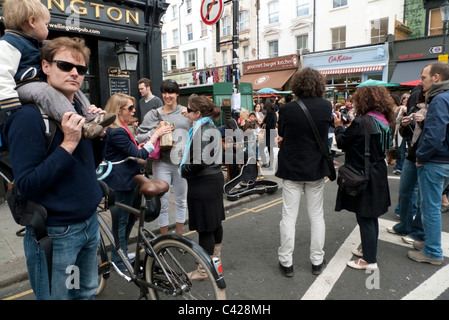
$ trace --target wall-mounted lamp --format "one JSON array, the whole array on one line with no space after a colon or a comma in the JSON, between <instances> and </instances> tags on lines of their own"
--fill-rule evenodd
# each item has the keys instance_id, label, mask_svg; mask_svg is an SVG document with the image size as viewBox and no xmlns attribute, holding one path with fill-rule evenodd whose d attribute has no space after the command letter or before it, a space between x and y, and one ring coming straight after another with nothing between
<instances>
[{"instance_id":1,"label":"wall-mounted lamp","mask_svg":"<svg viewBox=\"0 0 449 320\"><path fill-rule=\"evenodd\" d=\"M121 70L134 71L137 69L137 65L139 53L133 46L129 44L128 38L126 38L126 42L122 43L116 44L116 53L118 57Z\"/></svg>"}]
</instances>

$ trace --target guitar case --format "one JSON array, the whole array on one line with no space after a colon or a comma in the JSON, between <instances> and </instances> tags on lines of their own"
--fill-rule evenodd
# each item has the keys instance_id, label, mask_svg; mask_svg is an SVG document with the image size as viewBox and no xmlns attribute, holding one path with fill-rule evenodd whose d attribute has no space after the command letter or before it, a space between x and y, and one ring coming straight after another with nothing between
<instances>
[{"instance_id":1,"label":"guitar case","mask_svg":"<svg viewBox=\"0 0 449 320\"><path fill-rule=\"evenodd\" d=\"M230 181L225 184L223 188L225 193L228 200L232 201L236 201L242 197L254 194L273 193L278 190L278 183L273 181L265 180L258 180L258 167L254 160L255 159L250 158L245 165L242 166L240 174L236 177Z\"/></svg>"}]
</instances>

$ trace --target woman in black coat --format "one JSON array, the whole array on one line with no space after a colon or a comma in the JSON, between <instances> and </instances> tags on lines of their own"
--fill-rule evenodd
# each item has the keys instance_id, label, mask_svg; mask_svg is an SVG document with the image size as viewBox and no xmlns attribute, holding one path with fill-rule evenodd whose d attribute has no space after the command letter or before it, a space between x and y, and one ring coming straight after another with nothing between
<instances>
[{"instance_id":1,"label":"woman in black coat","mask_svg":"<svg viewBox=\"0 0 449 320\"><path fill-rule=\"evenodd\" d=\"M385 87L360 87L353 96L355 111L355 117L348 127L344 127L340 113L334 117L335 131L337 146L345 152L345 164L350 164L359 171L363 171L365 166L365 133L370 134L370 156L369 179L365 192L358 196L347 195L341 187L338 191L335 210L340 211L344 209L355 213L360 230L362 249L351 251L360 258L346 263L351 267L357 269L377 269L378 217L386 213L391 205L385 157L385 153L390 143L390 127L394 120L393 100ZM367 118L365 123L363 118Z\"/></svg>"},{"instance_id":2,"label":"woman in black coat","mask_svg":"<svg viewBox=\"0 0 449 320\"><path fill-rule=\"evenodd\" d=\"M272 160L273 158L273 152L272 148L275 147L274 139L277 137L276 131L277 117L275 106L272 102L267 102L265 106L266 114L264 118L262 126L265 128L265 139L266 145L268 149L269 158L267 163L262 166L267 167L274 162Z\"/></svg>"}]
</instances>

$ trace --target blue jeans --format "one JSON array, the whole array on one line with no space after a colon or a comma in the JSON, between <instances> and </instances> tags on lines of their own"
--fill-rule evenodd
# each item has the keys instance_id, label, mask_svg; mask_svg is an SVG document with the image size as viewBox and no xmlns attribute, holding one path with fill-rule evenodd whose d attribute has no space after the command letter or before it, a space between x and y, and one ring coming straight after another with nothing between
<instances>
[{"instance_id":1,"label":"blue jeans","mask_svg":"<svg viewBox=\"0 0 449 320\"><path fill-rule=\"evenodd\" d=\"M24 239L24 247L29 277L32 288L38 300L90 299L94 299L98 284L98 275L97 252L99 240L99 227L97 213L95 212L90 218L82 222L65 226L51 227L46 227L53 243L53 252L51 288L51 295L49 291L49 282L45 255L41 247L36 241L33 227L28 226Z\"/></svg>"},{"instance_id":2,"label":"blue jeans","mask_svg":"<svg viewBox=\"0 0 449 320\"><path fill-rule=\"evenodd\" d=\"M394 167L395 170L402 172L405 159L406 151L407 146L406 139L402 139L402 141L398 148L400 154L400 158L396 160L396 163Z\"/></svg>"},{"instance_id":3,"label":"blue jeans","mask_svg":"<svg viewBox=\"0 0 449 320\"><path fill-rule=\"evenodd\" d=\"M418 179L420 194L420 207L422 214L422 219L425 235L425 241L422 253L433 259L443 259L443 252L441 246L441 233L442 229L441 212L442 193L449 183L449 164L445 164L428 162L418 168Z\"/></svg>"},{"instance_id":4,"label":"blue jeans","mask_svg":"<svg viewBox=\"0 0 449 320\"><path fill-rule=\"evenodd\" d=\"M418 201L417 169L416 168L415 163L407 159L405 159L402 169L402 171L399 188L398 211L401 222L397 224L393 227L396 232L400 234L407 235L418 241L424 241L424 232L421 219L421 212L419 206L415 210L415 205Z\"/></svg>"},{"instance_id":5,"label":"blue jeans","mask_svg":"<svg viewBox=\"0 0 449 320\"><path fill-rule=\"evenodd\" d=\"M125 210L118 208L118 228L119 244L126 257L128 252L128 243L131 232L136 220L135 214L130 213ZM115 201L122 204L132 205L133 201L134 193L133 191L116 191L115 196ZM116 251L115 248L111 247L111 259L117 266L120 270L125 271L126 269L125 265L121 260Z\"/></svg>"}]
</instances>

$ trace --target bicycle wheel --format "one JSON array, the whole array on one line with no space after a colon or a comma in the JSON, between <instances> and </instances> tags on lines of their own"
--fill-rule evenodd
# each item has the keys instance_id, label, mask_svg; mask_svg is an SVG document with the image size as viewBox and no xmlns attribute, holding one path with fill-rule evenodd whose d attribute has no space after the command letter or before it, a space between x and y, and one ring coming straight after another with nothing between
<instances>
[{"instance_id":1,"label":"bicycle wheel","mask_svg":"<svg viewBox=\"0 0 449 320\"><path fill-rule=\"evenodd\" d=\"M107 280L109 279L110 273L110 266L106 249L103 238L101 237L98 248L98 285L97 292L94 294L97 295L101 294L104 290L106 286Z\"/></svg>"},{"instance_id":2,"label":"bicycle wheel","mask_svg":"<svg viewBox=\"0 0 449 320\"><path fill-rule=\"evenodd\" d=\"M164 239L154 245L154 249L163 266L167 272L169 280L156 260L147 254L145 266L145 278L148 282L173 292L175 290L178 294L168 294L155 289L149 288L149 295L150 299L159 300L174 300L178 299L185 300L226 300L225 290L219 288L210 270L205 262L197 252L187 245L174 239ZM188 272L196 270L198 265L202 265L209 279L202 280L190 281L187 276ZM174 284L176 288L173 287L170 281Z\"/></svg>"}]
</instances>

